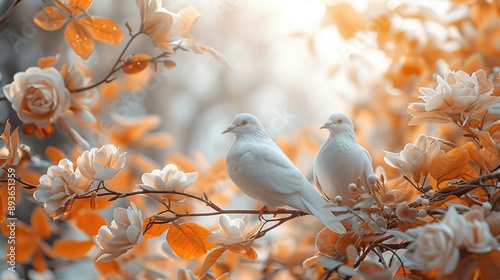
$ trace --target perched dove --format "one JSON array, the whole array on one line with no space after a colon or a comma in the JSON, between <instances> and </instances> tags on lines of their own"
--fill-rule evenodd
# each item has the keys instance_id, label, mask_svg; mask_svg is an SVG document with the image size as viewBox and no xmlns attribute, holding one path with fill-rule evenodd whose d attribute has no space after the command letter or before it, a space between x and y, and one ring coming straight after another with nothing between
<instances>
[{"instance_id":1,"label":"perched dove","mask_svg":"<svg viewBox=\"0 0 500 280\"><path fill-rule=\"evenodd\" d=\"M239 188L247 195L262 202L270 209L275 209L280 206L287 205L313 215L328 228L339 233L344 233L345 229L341 223L337 221L333 213L325 208L326 202L283 152L269 137L256 117L247 113L241 113L234 118L232 123L223 133L231 132L235 134L236 138L226 157L226 164L230 177Z\"/></svg>"},{"instance_id":2,"label":"perched dove","mask_svg":"<svg viewBox=\"0 0 500 280\"><path fill-rule=\"evenodd\" d=\"M313 171L315 183L319 190L330 200L334 201L337 195L342 197L342 204L350 206L354 206L353 200L355 195L349 190L349 185L356 182L359 176L362 185L368 188L368 183L373 184L376 179L371 163L372 161L368 151L359 144L356 138L353 125L350 119L346 114L340 112L336 112L331 114L326 122L320 129L326 128L330 131L330 135L322 145L313 163Z\"/></svg>"}]
</instances>

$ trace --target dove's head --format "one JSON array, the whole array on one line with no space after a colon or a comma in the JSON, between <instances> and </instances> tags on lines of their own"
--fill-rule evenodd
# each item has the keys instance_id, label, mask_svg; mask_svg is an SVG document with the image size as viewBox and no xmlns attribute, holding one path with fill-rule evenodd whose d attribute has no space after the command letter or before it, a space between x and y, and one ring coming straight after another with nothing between
<instances>
[{"instance_id":1,"label":"dove's head","mask_svg":"<svg viewBox=\"0 0 500 280\"><path fill-rule=\"evenodd\" d=\"M263 128L261 124L257 118L251 114L247 113L241 113L236 115L233 120L231 125L225 129L222 133L226 133L230 132L235 134L237 137L241 135L250 134L258 134L265 133Z\"/></svg>"},{"instance_id":2,"label":"dove's head","mask_svg":"<svg viewBox=\"0 0 500 280\"><path fill-rule=\"evenodd\" d=\"M325 128L329 130L332 134L337 133L348 131L350 131L354 132L354 130L353 125L351 120L346 114L339 112L335 112L330 115L328 119L323 126L320 127L320 129L324 129Z\"/></svg>"}]
</instances>

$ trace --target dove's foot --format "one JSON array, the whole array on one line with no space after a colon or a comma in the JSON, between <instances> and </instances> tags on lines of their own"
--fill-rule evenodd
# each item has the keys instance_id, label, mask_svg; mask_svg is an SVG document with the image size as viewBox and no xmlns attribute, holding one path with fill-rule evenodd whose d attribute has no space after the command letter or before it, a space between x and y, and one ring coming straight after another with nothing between
<instances>
[{"instance_id":1,"label":"dove's foot","mask_svg":"<svg viewBox=\"0 0 500 280\"><path fill-rule=\"evenodd\" d=\"M269 212L269 208L268 210L267 206L264 205L260 210L258 216L259 221L263 220L262 219L262 217L265 212Z\"/></svg>"},{"instance_id":2,"label":"dove's foot","mask_svg":"<svg viewBox=\"0 0 500 280\"><path fill-rule=\"evenodd\" d=\"M284 210L288 210L285 208L277 208L276 211L278 212ZM277 213L276 213L272 216L275 217L279 214Z\"/></svg>"}]
</instances>

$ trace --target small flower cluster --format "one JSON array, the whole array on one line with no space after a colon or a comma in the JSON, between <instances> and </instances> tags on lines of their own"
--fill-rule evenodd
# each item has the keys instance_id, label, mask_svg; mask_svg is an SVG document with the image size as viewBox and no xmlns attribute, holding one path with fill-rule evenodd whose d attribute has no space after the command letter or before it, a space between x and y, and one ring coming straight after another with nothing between
<instances>
[{"instance_id":1,"label":"small flower cluster","mask_svg":"<svg viewBox=\"0 0 500 280\"><path fill-rule=\"evenodd\" d=\"M86 74L82 65L74 65L68 68L64 67L63 71L59 71L53 67L30 67L24 72L20 72L15 75L12 83L4 86L3 91L5 96L11 103L19 118L25 125L24 131L30 134L35 133L40 139L52 132L51 126L61 118L73 115L82 120L88 122L95 122L95 119L89 108L96 104L99 96L96 89L92 88L83 91L75 95L70 94L70 89L83 88L90 85L91 78Z\"/></svg>"},{"instance_id":2,"label":"small flower cluster","mask_svg":"<svg viewBox=\"0 0 500 280\"><path fill-rule=\"evenodd\" d=\"M47 174L41 176L37 189L33 194L34 198L43 204L46 211L53 219L57 219L64 215L75 196L82 195L87 193L96 187L94 183L109 180L115 176L125 165L125 157L126 153L121 153L114 145L108 144L98 148L93 148L89 151L85 151L76 161L77 165L76 169L71 161L67 159L63 159L59 161L58 165L53 165L48 168Z\"/></svg>"},{"instance_id":3,"label":"small flower cluster","mask_svg":"<svg viewBox=\"0 0 500 280\"><path fill-rule=\"evenodd\" d=\"M453 122L461 125L477 111L486 104L491 102L491 95L493 92L493 82L488 79L484 70L479 70L470 75L461 70L456 72L446 69L443 77L439 76L437 79L438 85L435 89L424 87L418 89L422 95L420 97L424 102L411 103L408 108L408 112L414 117L408 125L415 125L425 123L438 123Z\"/></svg>"},{"instance_id":4,"label":"small flower cluster","mask_svg":"<svg viewBox=\"0 0 500 280\"><path fill-rule=\"evenodd\" d=\"M428 270L432 269L439 268L442 275L450 274L456 268L459 258L459 249L464 249L472 253L481 254L485 254L500 248L500 244L492 235L489 227L485 219L483 212L477 208L468 211L461 216L455 207L451 207L447 212L442 221L428 224L424 226L410 229L405 232L405 239L414 242L408 247L407 256L416 263L422 265Z\"/></svg>"},{"instance_id":5,"label":"small flower cluster","mask_svg":"<svg viewBox=\"0 0 500 280\"><path fill-rule=\"evenodd\" d=\"M133 202L131 205L126 209L121 207L115 208L113 212L114 219L111 223L111 226L103 226L100 228L96 237L96 243L103 253L97 258L97 262L105 262L115 259L129 250L142 241L143 235L142 229L143 223L143 218L142 213Z\"/></svg>"}]
</instances>

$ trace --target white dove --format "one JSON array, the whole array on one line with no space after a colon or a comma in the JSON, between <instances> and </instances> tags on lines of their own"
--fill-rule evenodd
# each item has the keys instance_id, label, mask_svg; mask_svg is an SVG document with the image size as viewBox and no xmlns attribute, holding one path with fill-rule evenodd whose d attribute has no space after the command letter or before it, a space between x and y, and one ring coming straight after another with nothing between
<instances>
[{"instance_id":1,"label":"white dove","mask_svg":"<svg viewBox=\"0 0 500 280\"><path fill-rule=\"evenodd\" d=\"M223 133L232 132L237 136L226 157L226 165L230 176L234 183L247 195L262 202L270 209L275 209L280 206L287 205L313 215L328 228L339 233L345 233L346 231L342 224L338 222L332 212L324 208L326 202L283 152L269 137L256 117L247 113L242 113L235 116L232 123Z\"/></svg>"},{"instance_id":2,"label":"white dove","mask_svg":"<svg viewBox=\"0 0 500 280\"><path fill-rule=\"evenodd\" d=\"M377 180L373 170L371 157L367 150L360 145L356 138L352 122L346 114L340 112L336 112L331 114L325 124L320 129L326 128L330 131L330 135L322 145L314 161L313 166L314 181L320 192L330 200L335 200L336 196L342 197L342 204L350 206L354 206L354 193L349 190L349 185L356 182L359 177L363 186L368 187L368 183L373 184Z\"/></svg>"}]
</instances>

